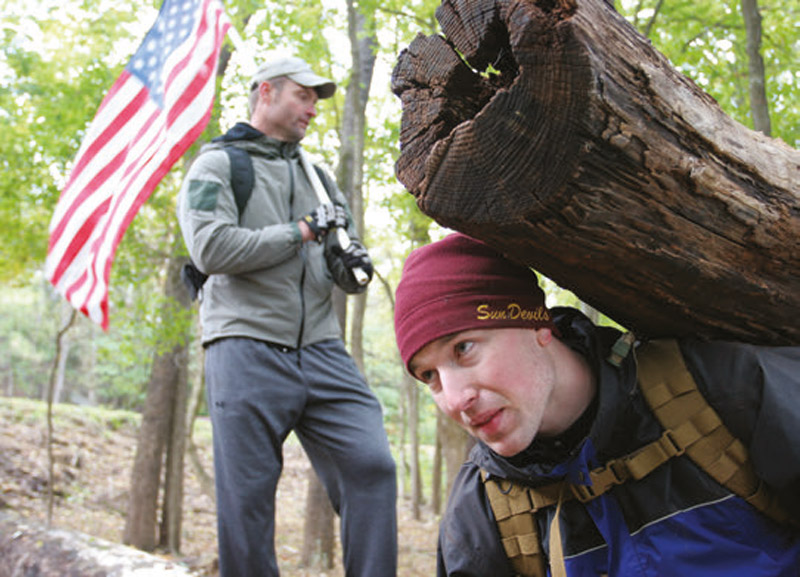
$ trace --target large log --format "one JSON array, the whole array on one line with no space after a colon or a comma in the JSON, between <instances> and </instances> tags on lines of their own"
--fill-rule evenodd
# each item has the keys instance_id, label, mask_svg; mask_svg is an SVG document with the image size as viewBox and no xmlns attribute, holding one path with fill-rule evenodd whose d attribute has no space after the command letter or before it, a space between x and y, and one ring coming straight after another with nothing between
<instances>
[{"instance_id":1,"label":"large log","mask_svg":"<svg viewBox=\"0 0 800 577\"><path fill-rule=\"evenodd\" d=\"M397 177L416 198L419 208L443 225L479 237L557 282L615 320L645 336L694 334L769 344L800 344L800 153L780 141L750 130L727 117L711 97L680 73L610 6L599 0L444 0L436 14L444 35L418 36L398 57L391 84L403 107Z\"/></svg>"},{"instance_id":2,"label":"large log","mask_svg":"<svg viewBox=\"0 0 800 577\"><path fill-rule=\"evenodd\" d=\"M27 522L15 515L0 512L0 577L189 577L194 574L177 563L128 547L72 531L46 528L38 524Z\"/></svg>"}]
</instances>

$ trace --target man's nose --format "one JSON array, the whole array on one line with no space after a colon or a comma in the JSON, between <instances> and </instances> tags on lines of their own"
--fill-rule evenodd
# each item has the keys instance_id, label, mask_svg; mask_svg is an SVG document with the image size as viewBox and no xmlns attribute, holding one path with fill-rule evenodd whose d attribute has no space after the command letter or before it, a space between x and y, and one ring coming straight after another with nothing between
<instances>
[{"instance_id":1,"label":"man's nose","mask_svg":"<svg viewBox=\"0 0 800 577\"><path fill-rule=\"evenodd\" d=\"M476 401L478 396L478 389L472 382L467 375L459 371L446 371L440 374L440 379L447 403L451 410L455 412L462 412L466 411L472 407Z\"/></svg>"}]
</instances>

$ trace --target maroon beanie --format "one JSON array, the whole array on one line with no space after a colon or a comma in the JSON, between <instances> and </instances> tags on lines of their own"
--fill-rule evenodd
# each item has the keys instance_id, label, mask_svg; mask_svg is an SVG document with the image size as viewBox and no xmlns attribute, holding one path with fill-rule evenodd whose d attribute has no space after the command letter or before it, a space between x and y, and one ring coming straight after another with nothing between
<instances>
[{"instance_id":1,"label":"maroon beanie","mask_svg":"<svg viewBox=\"0 0 800 577\"><path fill-rule=\"evenodd\" d=\"M411 358L427 344L443 336L470 329L515 327L532 328L548 327L557 332L545 304L545 298L534 272L524 266L514 263L486 244L460 233L453 233L441 240L412 251L405 263L401 280L396 291L395 314L395 327L396 339L402 360L407 367Z\"/></svg>"}]
</instances>

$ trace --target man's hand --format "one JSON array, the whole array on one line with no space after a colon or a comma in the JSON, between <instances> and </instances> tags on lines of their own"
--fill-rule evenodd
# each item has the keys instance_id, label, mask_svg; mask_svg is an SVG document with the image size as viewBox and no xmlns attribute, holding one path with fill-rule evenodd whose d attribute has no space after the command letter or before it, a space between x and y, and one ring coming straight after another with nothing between
<instances>
[{"instance_id":1,"label":"man's hand","mask_svg":"<svg viewBox=\"0 0 800 577\"><path fill-rule=\"evenodd\" d=\"M366 248L358 240L352 240L348 248L344 250L336 242L331 248L331 252L338 257L349 271L353 271L356 268L361 268L371 281L373 274L373 266Z\"/></svg>"},{"instance_id":2,"label":"man's hand","mask_svg":"<svg viewBox=\"0 0 800 577\"><path fill-rule=\"evenodd\" d=\"M327 234L330 229L338 227L347 228L347 215L343 206L331 203L324 203L319 205L316 209L302 218L302 222L306 223L314 237L315 240L320 241Z\"/></svg>"}]
</instances>

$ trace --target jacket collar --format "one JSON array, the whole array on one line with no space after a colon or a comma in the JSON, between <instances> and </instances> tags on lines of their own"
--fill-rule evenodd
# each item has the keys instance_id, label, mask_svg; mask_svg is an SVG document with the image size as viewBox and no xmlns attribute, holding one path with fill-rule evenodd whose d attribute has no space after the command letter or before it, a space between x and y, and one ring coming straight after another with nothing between
<instances>
[{"instance_id":1,"label":"jacket collar","mask_svg":"<svg viewBox=\"0 0 800 577\"><path fill-rule=\"evenodd\" d=\"M216 148L231 143L238 147L246 150L250 153L272 159L279 158L295 158L299 157L300 146L299 142L284 142L268 136L246 122L238 122L224 134L213 139L212 146Z\"/></svg>"}]
</instances>

